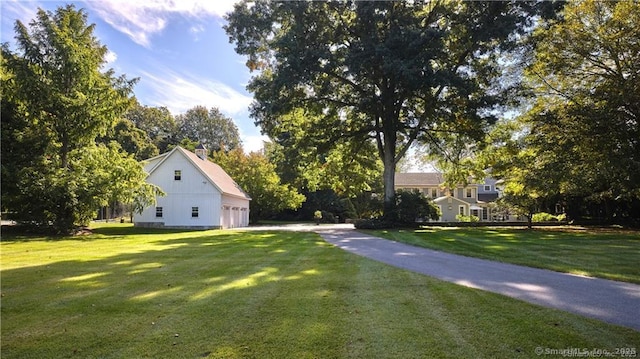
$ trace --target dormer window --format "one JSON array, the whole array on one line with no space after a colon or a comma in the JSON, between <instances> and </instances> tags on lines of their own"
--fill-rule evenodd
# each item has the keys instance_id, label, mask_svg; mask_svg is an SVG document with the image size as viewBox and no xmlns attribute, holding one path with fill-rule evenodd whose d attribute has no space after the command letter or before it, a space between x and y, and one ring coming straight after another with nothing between
<instances>
[{"instance_id":1,"label":"dormer window","mask_svg":"<svg viewBox=\"0 0 640 359\"><path fill-rule=\"evenodd\" d=\"M466 188L466 198L471 198L473 197L472 188Z\"/></svg>"},{"instance_id":2,"label":"dormer window","mask_svg":"<svg viewBox=\"0 0 640 359\"><path fill-rule=\"evenodd\" d=\"M484 191L488 191L487 192L491 191L491 185L484 185Z\"/></svg>"},{"instance_id":3,"label":"dormer window","mask_svg":"<svg viewBox=\"0 0 640 359\"><path fill-rule=\"evenodd\" d=\"M175 170L174 173L174 180L176 181L180 181L181 179L181 170Z\"/></svg>"}]
</instances>

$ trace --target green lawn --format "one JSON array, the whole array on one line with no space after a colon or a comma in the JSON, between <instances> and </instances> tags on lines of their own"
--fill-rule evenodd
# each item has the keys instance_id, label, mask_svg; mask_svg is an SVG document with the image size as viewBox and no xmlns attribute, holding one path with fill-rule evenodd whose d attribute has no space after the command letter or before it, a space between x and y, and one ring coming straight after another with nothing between
<instances>
[{"instance_id":1,"label":"green lawn","mask_svg":"<svg viewBox=\"0 0 640 359\"><path fill-rule=\"evenodd\" d=\"M505 228L437 228L433 227L419 230L368 231L369 234L418 246L469 256L488 259L557 271L636 283L640 284L640 232L615 230L571 228L540 228L532 230Z\"/></svg>"},{"instance_id":2,"label":"green lawn","mask_svg":"<svg viewBox=\"0 0 640 359\"><path fill-rule=\"evenodd\" d=\"M314 233L210 231L154 231L148 234L127 225L111 224L95 229L95 234L74 238L3 238L1 248L1 358L421 358L536 358L535 349L596 348L613 351L617 348L639 348L640 332L554 310L539 307L498 295L451 284L359 257L331 246Z\"/></svg>"}]
</instances>

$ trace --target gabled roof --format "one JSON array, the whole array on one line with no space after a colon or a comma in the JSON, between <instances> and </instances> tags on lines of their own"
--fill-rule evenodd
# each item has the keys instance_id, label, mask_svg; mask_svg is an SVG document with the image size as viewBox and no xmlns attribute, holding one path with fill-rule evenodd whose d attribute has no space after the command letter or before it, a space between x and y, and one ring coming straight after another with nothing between
<instances>
[{"instance_id":1,"label":"gabled roof","mask_svg":"<svg viewBox=\"0 0 640 359\"><path fill-rule=\"evenodd\" d=\"M414 186L440 186L444 182L444 178L442 173L436 172L426 172L422 173L395 173L395 186L405 186L409 187Z\"/></svg>"},{"instance_id":2,"label":"gabled roof","mask_svg":"<svg viewBox=\"0 0 640 359\"><path fill-rule=\"evenodd\" d=\"M166 159L176 152L182 155L198 169L209 181L212 185L218 189L221 193L232 196L252 200L231 177L218 165L206 159L199 158L196 154L181 147L178 146L169 152L152 158L146 161L156 162L154 166L148 170L149 175L162 165Z\"/></svg>"},{"instance_id":3,"label":"gabled roof","mask_svg":"<svg viewBox=\"0 0 640 359\"><path fill-rule=\"evenodd\" d=\"M446 201L448 204L448 200L451 199L452 203L454 201L461 204L469 206L472 203L467 202L455 197L451 196L443 196L432 200L435 203L443 203Z\"/></svg>"}]
</instances>

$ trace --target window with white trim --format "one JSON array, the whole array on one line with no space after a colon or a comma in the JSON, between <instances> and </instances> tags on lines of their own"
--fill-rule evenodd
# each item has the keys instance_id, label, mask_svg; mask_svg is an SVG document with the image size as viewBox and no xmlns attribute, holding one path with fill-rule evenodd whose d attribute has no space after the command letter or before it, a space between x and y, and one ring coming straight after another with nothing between
<instances>
[{"instance_id":1,"label":"window with white trim","mask_svg":"<svg viewBox=\"0 0 640 359\"><path fill-rule=\"evenodd\" d=\"M465 215L465 206L461 205L459 207L459 214L463 216Z\"/></svg>"},{"instance_id":2,"label":"window with white trim","mask_svg":"<svg viewBox=\"0 0 640 359\"><path fill-rule=\"evenodd\" d=\"M472 198L472 188L466 188L466 198Z\"/></svg>"},{"instance_id":3,"label":"window with white trim","mask_svg":"<svg viewBox=\"0 0 640 359\"><path fill-rule=\"evenodd\" d=\"M491 185L484 185L484 191L488 191L487 192L491 191Z\"/></svg>"}]
</instances>

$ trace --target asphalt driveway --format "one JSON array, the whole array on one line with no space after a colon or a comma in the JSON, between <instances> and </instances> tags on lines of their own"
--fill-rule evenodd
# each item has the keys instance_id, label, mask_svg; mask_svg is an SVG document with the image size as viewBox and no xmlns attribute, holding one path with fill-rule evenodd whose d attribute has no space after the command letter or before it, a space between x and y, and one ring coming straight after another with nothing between
<instances>
[{"instance_id":1,"label":"asphalt driveway","mask_svg":"<svg viewBox=\"0 0 640 359\"><path fill-rule=\"evenodd\" d=\"M394 241L378 238L355 231L341 228L325 229L317 231L326 241L350 252L395 266L461 285L497 293L547 307L554 308L601 320L610 323L633 328L640 331L640 285L568 274L451 254L408 245Z\"/></svg>"}]
</instances>

